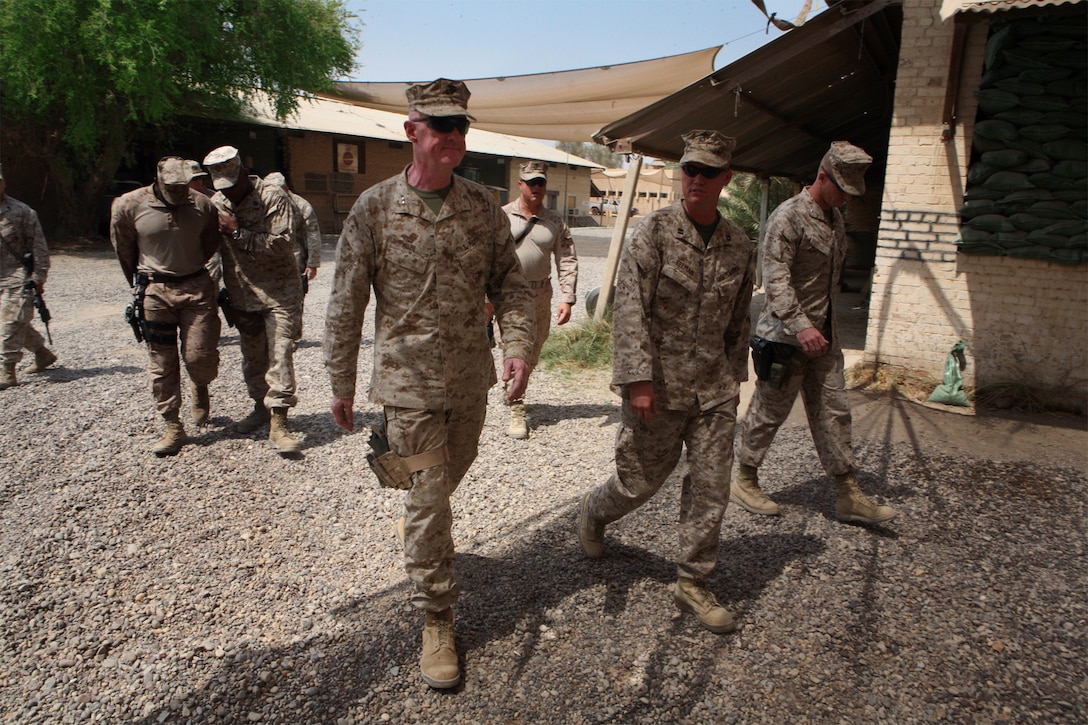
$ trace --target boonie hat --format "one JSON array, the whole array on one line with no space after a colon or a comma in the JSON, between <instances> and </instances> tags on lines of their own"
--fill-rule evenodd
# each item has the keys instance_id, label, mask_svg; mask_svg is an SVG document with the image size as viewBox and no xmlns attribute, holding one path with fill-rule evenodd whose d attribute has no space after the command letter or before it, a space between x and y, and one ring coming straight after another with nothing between
<instances>
[{"instance_id":1,"label":"boonie hat","mask_svg":"<svg viewBox=\"0 0 1088 725\"><path fill-rule=\"evenodd\" d=\"M286 186L286 180L283 174L277 171L278 172L271 172L264 177L264 182L270 184L282 187Z\"/></svg>"},{"instance_id":2,"label":"boonie hat","mask_svg":"<svg viewBox=\"0 0 1088 725\"><path fill-rule=\"evenodd\" d=\"M736 139L725 135L715 130L694 130L682 135L685 145L684 153L680 160L681 165L691 162L700 163L713 168L728 168L732 154L736 146Z\"/></svg>"},{"instance_id":3,"label":"boonie hat","mask_svg":"<svg viewBox=\"0 0 1088 725\"><path fill-rule=\"evenodd\" d=\"M192 177L190 168L185 160L175 156L170 156L161 158L157 166L157 178L159 189L165 201L172 205L181 205L189 202L189 189L188 184Z\"/></svg>"},{"instance_id":4,"label":"boonie hat","mask_svg":"<svg viewBox=\"0 0 1088 725\"><path fill-rule=\"evenodd\" d=\"M829 175L842 191L855 197L864 195L866 189L864 176L873 160L864 150L845 141L833 142L821 161L820 168Z\"/></svg>"},{"instance_id":5,"label":"boonie hat","mask_svg":"<svg viewBox=\"0 0 1088 725\"><path fill-rule=\"evenodd\" d=\"M520 165L519 170L519 178L523 181L529 181L535 179L542 179L547 180L547 170L544 162L537 160L533 160Z\"/></svg>"},{"instance_id":6,"label":"boonie hat","mask_svg":"<svg viewBox=\"0 0 1088 725\"><path fill-rule=\"evenodd\" d=\"M207 172L205 172L199 162L190 159L184 162L190 167L191 178L196 178L202 176L208 176Z\"/></svg>"},{"instance_id":7,"label":"boonie hat","mask_svg":"<svg viewBox=\"0 0 1088 725\"><path fill-rule=\"evenodd\" d=\"M232 146L221 146L210 152L205 158L203 162L211 176L213 188L219 190L233 187L239 180L242 167L238 149Z\"/></svg>"},{"instance_id":8,"label":"boonie hat","mask_svg":"<svg viewBox=\"0 0 1088 725\"><path fill-rule=\"evenodd\" d=\"M409 111L416 111L427 116L441 117L446 116L465 116L471 121L477 120L467 112L468 101L471 94L467 86L461 81L440 78L427 84L417 84L409 87L405 93L409 102Z\"/></svg>"}]
</instances>

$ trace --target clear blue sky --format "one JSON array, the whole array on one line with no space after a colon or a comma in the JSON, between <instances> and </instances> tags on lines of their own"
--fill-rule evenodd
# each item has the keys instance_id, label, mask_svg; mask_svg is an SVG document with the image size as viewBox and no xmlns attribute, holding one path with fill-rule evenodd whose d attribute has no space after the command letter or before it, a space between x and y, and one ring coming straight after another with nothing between
<instances>
[{"instance_id":1,"label":"clear blue sky","mask_svg":"<svg viewBox=\"0 0 1088 725\"><path fill-rule=\"evenodd\" d=\"M772 26L765 35L766 19L750 0L348 0L346 4L363 22L357 65L352 81L421 81L442 77L466 79L560 71L644 60L724 45L715 61L715 69L724 66L783 34ZM805 0L763 0L768 10L792 22L806 4ZM812 0L808 18L827 9L826 0Z\"/></svg>"}]
</instances>

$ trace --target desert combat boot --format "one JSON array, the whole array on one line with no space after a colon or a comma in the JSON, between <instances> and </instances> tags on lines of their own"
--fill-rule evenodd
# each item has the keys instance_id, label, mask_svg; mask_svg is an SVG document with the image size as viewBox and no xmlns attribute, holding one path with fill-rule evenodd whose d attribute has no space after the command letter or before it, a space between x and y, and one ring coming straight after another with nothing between
<instances>
[{"instance_id":1,"label":"desert combat boot","mask_svg":"<svg viewBox=\"0 0 1088 725\"><path fill-rule=\"evenodd\" d=\"M838 495L836 507L836 514L838 519L843 522L878 523L893 519L896 514L895 510L889 506L875 504L861 492L854 471L849 473L835 476L838 489Z\"/></svg>"},{"instance_id":2,"label":"desert combat boot","mask_svg":"<svg viewBox=\"0 0 1088 725\"><path fill-rule=\"evenodd\" d=\"M581 547L588 558L594 559L602 557L604 547L604 537L605 525L592 518L588 511L589 492L582 498L579 508L577 531Z\"/></svg>"},{"instance_id":3,"label":"desert combat boot","mask_svg":"<svg viewBox=\"0 0 1088 725\"><path fill-rule=\"evenodd\" d=\"M190 410L194 424L199 428L207 424L210 414L210 397L207 385L200 385L190 382L191 405Z\"/></svg>"},{"instance_id":4,"label":"desert combat boot","mask_svg":"<svg viewBox=\"0 0 1088 725\"><path fill-rule=\"evenodd\" d=\"M154 445L152 449L153 454L160 457L176 454L187 440L187 435L181 422L176 418L165 420L166 429L163 435Z\"/></svg>"},{"instance_id":5,"label":"desert combat boot","mask_svg":"<svg viewBox=\"0 0 1088 725\"><path fill-rule=\"evenodd\" d=\"M680 577L674 586L673 592L676 605L682 611L693 613L699 620L703 627L715 633L726 633L734 631L735 627L733 615L719 604L714 594L690 578Z\"/></svg>"},{"instance_id":6,"label":"desert combat boot","mask_svg":"<svg viewBox=\"0 0 1088 725\"><path fill-rule=\"evenodd\" d=\"M287 423L287 408L281 407L272 409L270 425L269 439L275 446L279 454L285 456L300 453L300 441L290 433Z\"/></svg>"},{"instance_id":7,"label":"desert combat boot","mask_svg":"<svg viewBox=\"0 0 1088 725\"><path fill-rule=\"evenodd\" d=\"M235 431L245 434L252 433L270 421L270 415L263 403L259 401L255 401L253 411L243 419L235 422L232 427Z\"/></svg>"},{"instance_id":8,"label":"desert combat boot","mask_svg":"<svg viewBox=\"0 0 1088 725\"><path fill-rule=\"evenodd\" d=\"M17 385L14 363L5 363L0 365L0 390L4 390L13 387Z\"/></svg>"},{"instance_id":9,"label":"desert combat boot","mask_svg":"<svg viewBox=\"0 0 1088 725\"><path fill-rule=\"evenodd\" d=\"M422 638L423 644L420 666L422 678L430 686L437 689L454 688L461 680L455 644L453 611L450 607L440 612L427 612Z\"/></svg>"},{"instance_id":10,"label":"desert combat boot","mask_svg":"<svg viewBox=\"0 0 1088 725\"><path fill-rule=\"evenodd\" d=\"M513 438L523 440L528 438L529 436L525 404L523 400L511 401L509 405L510 415L510 421L507 435Z\"/></svg>"},{"instance_id":11,"label":"desert combat boot","mask_svg":"<svg viewBox=\"0 0 1088 725\"><path fill-rule=\"evenodd\" d=\"M26 368L25 372L29 374L41 373L54 364L58 360L57 355L47 348L43 346L34 352L34 362Z\"/></svg>"},{"instance_id":12,"label":"desert combat boot","mask_svg":"<svg viewBox=\"0 0 1088 725\"><path fill-rule=\"evenodd\" d=\"M779 515L780 511L779 506L765 495L759 487L758 480L757 467L740 464L738 474L731 483L730 490L730 500L748 511L752 513L766 515Z\"/></svg>"}]
</instances>

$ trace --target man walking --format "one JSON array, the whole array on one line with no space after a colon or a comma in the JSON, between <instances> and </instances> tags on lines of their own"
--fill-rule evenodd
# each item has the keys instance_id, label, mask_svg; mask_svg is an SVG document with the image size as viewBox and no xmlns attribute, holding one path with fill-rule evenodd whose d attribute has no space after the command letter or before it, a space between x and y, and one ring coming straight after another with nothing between
<instances>
[{"instance_id":1,"label":"man walking","mask_svg":"<svg viewBox=\"0 0 1088 725\"><path fill-rule=\"evenodd\" d=\"M509 218L519 263L533 294L534 303L533 328L533 349L527 362L532 370L538 363L541 350L550 332L552 295L551 268L553 261L556 269L561 301L555 315L556 324L563 325L570 321L572 306L576 301L578 262L571 234L561 215L543 206L547 193L547 175L545 162L530 161L520 166L518 187L521 195L502 208ZM516 399L509 402L510 420L507 435L517 439L528 439L529 430L524 399ZM503 333L500 325L500 340Z\"/></svg>"},{"instance_id":2,"label":"man walking","mask_svg":"<svg viewBox=\"0 0 1088 725\"><path fill-rule=\"evenodd\" d=\"M156 456L175 455L188 438L180 419L181 393L180 360L183 356L190 380L190 406L194 424L203 427L210 415L209 384L218 374L220 321L216 304L216 286L204 266L219 247L218 214L206 195L191 189L192 169L188 161L171 155L159 160L155 183L122 195L114 201L111 211L110 238L126 280L134 289L143 312L142 333L147 344L153 397L167 429L151 450Z\"/></svg>"},{"instance_id":3,"label":"man walking","mask_svg":"<svg viewBox=\"0 0 1088 725\"><path fill-rule=\"evenodd\" d=\"M684 135L685 150L681 160L683 201L650 214L638 225L620 263L613 316L613 390L622 395L621 424L616 440L616 473L582 498L578 523L578 537L586 555L595 559L603 555L605 526L639 507L657 492L673 470L686 446L689 471L683 480L679 529L681 555L672 597L679 609L695 614L703 627L720 634L734 630L734 618L705 586L716 565L721 523L728 501L739 383L747 379L747 356L754 263L753 246L745 232L716 211L721 192L732 176L729 165L736 141L716 131L694 130Z\"/></svg>"},{"instance_id":4,"label":"man walking","mask_svg":"<svg viewBox=\"0 0 1088 725\"><path fill-rule=\"evenodd\" d=\"M781 424L785 421L800 391L818 456L827 474L834 476L838 490L836 517L845 522L877 523L892 519L896 512L889 506L873 504L858 488L851 438L851 414L845 390L843 356L836 327L836 302L847 248L841 207L852 198L865 194L864 174L873 161L867 152L845 141L834 142L821 161L815 182L779 206L768 220L763 261L763 278L767 296L757 324L755 345L764 347L779 372L757 380L755 393L740 427L739 472L731 487L731 500L754 514L779 515L779 507L759 488L757 472Z\"/></svg>"},{"instance_id":5,"label":"man walking","mask_svg":"<svg viewBox=\"0 0 1088 725\"><path fill-rule=\"evenodd\" d=\"M414 156L406 171L365 191L354 204L340 236L326 322L325 363L331 377L333 417L340 426L352 431L357 365L364 314L372 290L376 301L374 359L369 400L382 405L389 446L409 477L402 528L406 568L414 588L412 604L425 612L421 674L427 684L436 688L456 687L461 678L455 645L453 611L460 589L454 574L451 497L476 455L486 413L487 391L497 380L481 312L485 296L494 304L506 338L503 374L509 400L522 397L529 372L531 297L517 260L506 216L485 187L452 174L466 153L465 137L472 119L466 110L470 92L463 82L440 79L408 88L409 116L403 125Z\"/></svg>"},{"instance_id":6,"label":"man walking","mask_svg":"<svg viewBox=\"0 0 1088 725\"><path fill-rule=\"evenodd\" d=\"M301 310L302 288L296 265L293 233L294 211L292 204L282 189L248 173L236 148L225 145L210 152L204 160L217 193L211 198L219 213L223 281L239 334L243 361L243 373L249 395L254 401L253 412L233 425L238 432L250 433L269 423L269 439L281 455L294 456L300 451L300 443L288 430L287 413L297 402L293 357L294 346L301 336Z\"/></svg>"},{"instance_id":7,"label":"man walking","mask_svg":"<svg viewBox=\"0 0 1088 725\"><path fill-rule=\"evenodd\" d=\"M32 325L34 292L42 295L50 264L49 251L36 212L27 205L6 194L6 182L0 168L0 391L17 385L16 366L22 358L24 348L34 353L35 360L25 371L29 373L40 373L57 361L57 356L46 347L46 341Z\"/></svg>"},{"instance_id":8,"label":"man walking","mask_svg":"<svg viewBox=\"0 0 1088 725\"><path fill-rule=\"evenodd\" d=\"M308 289L308 283L315 279L321 263L321 233L319 221L312 205L304 198L292 191L286 182L285 176L280 172L273 172L265 175L265 182L279 186L288 196L296 211L294 231L298 269L300 276L305 277L303 284L304 297Z\"/></svg>"}]
</instances>

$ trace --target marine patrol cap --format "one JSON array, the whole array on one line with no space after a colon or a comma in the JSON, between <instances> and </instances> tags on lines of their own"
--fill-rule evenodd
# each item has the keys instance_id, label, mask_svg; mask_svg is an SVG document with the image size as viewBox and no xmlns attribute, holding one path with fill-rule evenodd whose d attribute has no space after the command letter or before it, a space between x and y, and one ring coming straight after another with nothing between
<instances>
[{"instance_id":1,"label":"marine patrol cap","mask_svg":"<svg viewBox=\"0 0 1088 725\"><path fill-rule=\"evenodd\" d=\"M159 160L157 167L157 180L160 192L166 202L172 205L181 205L189 202L189 182L192 178L190 169L185 160L175 156L167 156Z\"/></svg>"},{"instance_id":2,"label":"marine patrol cap","mask_svg":"<svg viewBox=\"0 0 1088 725\"><path fill-rule=\"evenodd\" d=\"M436 117L453 116L465 116L471 121L477 120L467 112L467 105L471 93L464 82L440 78L429 83L410 86L405 93L409 102L409 111L417 111L423 115Z\"/></svg>"},{"instance_id":3,"label":"marine patrol cap","mask_svg":"<svg viewBox=\"0 0 1088 725\"><path fill-rule=\"evenodd\" d=\"M820 163L820 169L826 172L842 191L856 197L864 195L866 189L864 176L873 160L864 150L845 141L833 142Z\"/></svg>"},{"instance_id":4,"label":"marine patrol cap","mask_svg":"<svg viewBox=\"0 0 1088 725\"><path fill-rule=\"evenodd\" d=\"M264 182L281 187L286 187L286 180L283 174L277 171L278 172L271 172L264 177Z\"/></svg>"},{"instance_id":5,"label":"marine patrol cap","mask_svg":"<svg viewBox=\"0 0 1088 725\"><path fill-rule=\"evenodd\" d=\"M680 160L681 165L691 162L701 163L709 167L725 169L729 167L732 154L736 146L736 139L725 135L715 130L693 130L681 136L685 144L684 153Z\"/></svg>"},{"instance_id":6,"label":"marine patrol cap","mask_svg":"<svg viewBox=\"0 0 1088 725\"><path fill-rule=\"evenodd\" d=\"M195 178L203 176L208 176L207 172L204 171L200 163L195 160L188 159L184 162L189 166L191 174L191 178Z\"/></svg>"},{"instance_id":7,"label":"marine patrol cap","mask_svg":"<svg viewBox=\"0 0 1088 725\"><path fill-rule=\"evenodd\" d=\"M519 170L519 177L521 181L529 181L535 179L542 179L547 180L547 170L544 162L537 160L532 160L520 165Z\"/></svg>"},{"instance_id":8,"label":"marine patrol cap","mask_svg":"<svg viewBox=\"0 0 1088 725\"><path fill-rule=\"evenodd\" d=\"M232 146L221 146L210 152L203 161L204 166L208 168L212 181L213 188L220 190L233 187L240 179L242 165L238 149Z\"/></svg>"}]
</instances>

